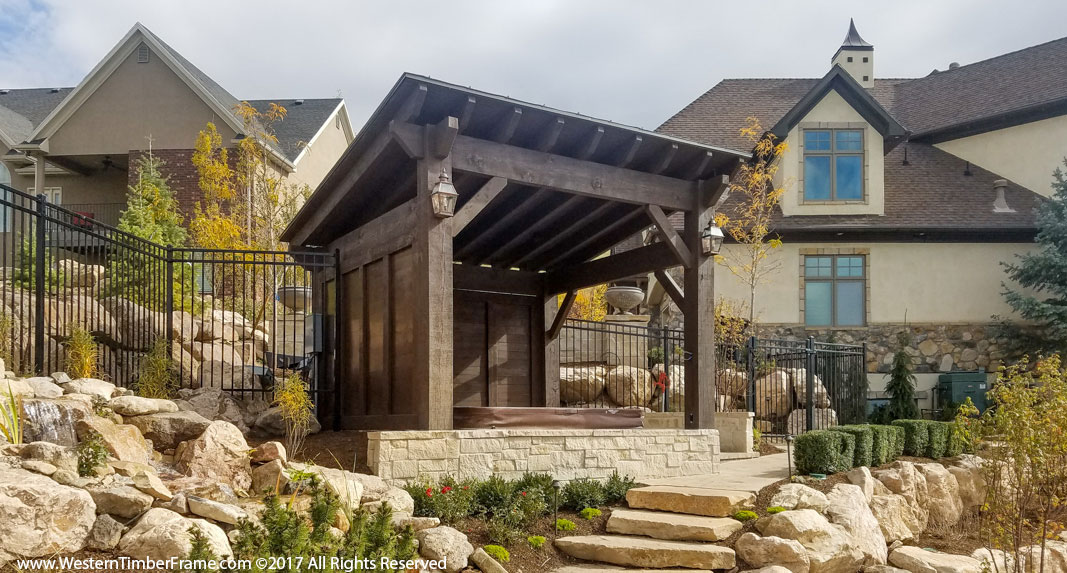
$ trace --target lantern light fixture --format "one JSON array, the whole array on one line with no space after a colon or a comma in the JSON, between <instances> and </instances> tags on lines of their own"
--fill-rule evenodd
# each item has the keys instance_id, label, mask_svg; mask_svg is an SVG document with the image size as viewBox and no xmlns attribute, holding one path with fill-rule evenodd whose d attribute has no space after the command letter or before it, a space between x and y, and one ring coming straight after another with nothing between
<instances>
[{"instance_id":1,"label":"lantern light fixture","mask_svg":"<svg viewBox=\"0 0 1067 573\"><path fill-rule=\"evenodd\" d=\"M430 194L434 215L439 218L448 218L454 216L458 195L454 186L450 180L446 171L442 170L440 177L434 186Z\"/></svg>"},{"instance_id":2,"label":"lantern light fixture","mask_svg":"<svg viewBox=\"0 0 1067 573\"><path fill-rule=\"evenodd\" d=\"M713 224L709 223L702 233L701 238L702 251L705 256L719 255L724 238L724 234L721 228Z\"/></svg>"}]
</instances>

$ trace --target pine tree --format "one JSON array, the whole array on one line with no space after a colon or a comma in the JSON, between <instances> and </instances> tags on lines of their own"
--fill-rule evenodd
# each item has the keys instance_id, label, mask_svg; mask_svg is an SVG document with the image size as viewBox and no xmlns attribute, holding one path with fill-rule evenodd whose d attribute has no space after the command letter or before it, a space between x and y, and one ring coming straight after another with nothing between
<instances>
[{"instance_id":1,"label":"pine tree","mask_svg":"<svg viewBox=\"0 0 1067 573\"><path fill-rule=\"evenodd\" d=\"M1012 289L1005 285L1004 295L1009 305L1024 319L1044 326L1044 340L1057 351L1067 348L1067 175L1058 167L1053 174L1053 194L1050 199L1041 203L1037 209L1038 232L1035 240L1039 250L1018 256L1018 264L1004 263L1008 277L1027 291ZM1067 158L1063 162L1067 167Z\"/></svg>"},{"instance_id":2,"label":"pine tree","mask_svg":"<svg viewBox=\"0 0 1067 573\"><path fill-rule=\"evenodd\" d=\"M914 395L916 379L912 372L912 365L911 356L904 350L910 346L911 339L909 334L906 330L899 335L898 341L900 348L894 353L891 369L887 376L889 380L886 385L886 391L890 398L887 412L890 420L903 419L914 419L919 417Z\"/></svg>"},{"instance_id":3,"label":"pine tree","mask_svg":"<svg viewBox=\"0 0 1067 573\"><path fill-rule=\"evenodd\" d=\"M185 244L187 234L182 226L183 220L178 208L178 203L168 185L167 177L162 174L163 160L149 152L140 157L137 164L138 182L127 189L127 209L121 214L118 226L120 230L149 241L169 246L181 246Z\"/></svg>"}]
</instances>

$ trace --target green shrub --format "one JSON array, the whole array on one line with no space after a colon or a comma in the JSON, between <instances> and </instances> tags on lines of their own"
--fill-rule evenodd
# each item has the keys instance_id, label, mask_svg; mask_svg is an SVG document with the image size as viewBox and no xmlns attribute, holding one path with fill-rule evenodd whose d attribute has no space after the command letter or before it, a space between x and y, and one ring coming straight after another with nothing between
<instances>
[{"instance_id":1,"label":"green shrub","mask_svg":"<svg viewBox=\"0 0 1067 573\"><path fill-rule=\"evenodd\" d=\"M952 426L949 422L931 421L928 424L929 440L927 445L926 456L932 458L937 459L945 457L949 444L949 439L952 433Z\"/></svg>"},{"instance_id":2,"label":"green shrub","mask_svg":"<svg viewBox=\"0 0 1067 573\"><path fill-rule=\"evenodd\" d=\"M904 435L903 453L909 456L926 456L930 436L929 427L930 422L925 420L895 420L892 425L904 428Z\"/></svg>"},{"instance_id":3,"label":"green shrub","mask_svg":"<svg viewBox=\"0 0 1067 573\"><path fill-rule=\"evenodd\" d=\"M166 338L159 337L153 341L149 351L141 360L135 390L138 396L149 398L168 399L174 398L179 385L179 373L171 354L170 344Z\"/></svg>"},{"instance_id":4,"label":"green shrub","mask_svg":"<svg viewBox=\"0 0 1067 573\"><path fill-rule=\"evenodd\" d=\"M631 476L621 476L616 469L605 483L603 487L606 504L611 505L619 504L625 500L626 495L629 490L635 487L635 479Z\"/></svg>"},{"instance_id":5,"label":"green shrub","mask_svg":"<svg viewBox=\"0 0 1067 573\"><path fill-rule=\"evenodd\" d=\"M536 535L532 535L527 537L527 541L531 548L538 550L542 549L546 542L546 538L544 536Z\"/></svg>"},{"instance_id":6,"label":"green shrub","mask_svg":"<svg viewBox=\"0 0 1067 573\"><path fill-rule=\"evenodd\" d=\"M602 514L601 510L596 508L588 507L579 512L579 516L587 520L591 520L601 516Z\"/></svg>"},{"instance_id":7,"label":"green shrub","mask_svg":"<svg viewBox=\"0 0 1067 573\"><path fill-rule=\"evenodd\" d=\"M515 483L494 475L484 481L478 482L473 486L475 503L479 512L491 515L504 515L512 508L516 492Z\"/></svg>"},{"instance_id":8,"label":"green shrub","mask_svg":"<svg viewBox=\"0 0 1067 573\"><path fill-rule=\"evenodd\" d=\"M589 507L596 508L605 504L605 493L604 488L598 481L585 478L570 481L563 489L562 496L563 497L562 506L578 512Z\"/></svg>"},{"instance_id":9,"label":"green shrub","mask_svg":"<svg viewBox=\"0 0 1067 573\"><path fill-rule=\"evenodd\" d=\"M850 469L853 463L855 446L855 438L852 434L827 430L811 430L796 437L794 444L794 459L797 470L799 474L820 473L833 473Z\"/></svg>"},{"instance_id":10,"label":"green shrub","mask_svg":"<svg viewBox=\"0 0 1067 573\"><path fill-rule=\"evenodd\" d=\"M780 513L787 510L785 509L787 508L780 506L773 506L766 509L766 513L771 514L775 514Z\"/></svg>"},{"instance_id":11,"label":"green shrub","mask_svg":"<svg viewBox=\"0 0 1067 573\"><path fill-rule=\"evenodd\" d=\"M853 435L855 439L854 456L852 462L852 467L868 466L872 465L873 439L873 434L870 426L864 425L844 425L828 428L832 431L847 433Z\"/></svg>"},{"instance_id":12,"label":"green shrub","mask_svg":"<svg viewBox=\"0 0 1067 573\"><path fill-rule=\"evenodd\" d=\"M556 531L572 531L576 529L576 524L569 520L561 518L556 519Z\"/></svg>"},{"instance_id":13,"label":"green shrub","mask_svg":"<svg viewBox=\"0 0 1067 573\"><path fill-rule=\"evenodd\" d=\"M498 545L487 545L482 548L486 553L498 561L506 563L510 561L510 555L507 549Z\"/></svg>"},{"instance_id":14,"label":"green shrub","mask_svg":"<svg viewBox=\"0 0 1067 573\"><path fill-rule=\"evenodd\" d=\"M517 526L517 520L512 520L506 515L496 515L486 518L485 523L487 537L494 543L503 544L509 544L521 538L522 533Z\"/></svg>"},{"instance_id":15,"label":"green shrub","mask_svg":"<svg viewBox=\"0 0 1067 573\"><path fill-rule=\"evenodd\" d=\"M953 457L958 456L964 452L966 446L965 441L961 435L958 432L954 431L954 423L948 423L950 426L950 430L948 438L948 442L945 453L945 457Z\"/></svg>"},{"instance_id":16,"label":"green shrub","mask_svg":"<svg viewBox=\"0 0 1067 573\"><path fill-rule=\"evenodd\" d=\"M87 477L95 475L97 469L104 466L109 455L107 447L101 435L96 432L90 432L76 445L76 450L78 461L78 472L80 476Z\"/></svg>"},{"instance_id":17,"label":"green shrub","mask_svg":"<svg viewBox=\"0 0 1067 573\"><path fill-rule=\"evenodd\" d=\"M553 495L553 491L552 484L554 480L550 474L526 472L520 479L516 481L516 489L520 491L525 491L529 494L535 494L541 497L547 502L551 500Z\"/></svg>"},{"instance_id":18,"label":"green shrub","mask_svg":"<svg viewBox=\"0 0 1067 573\"><path fill-rule=\"evenodd\" d=\"M452 523L475 513L475 506L470 481L459 482L450 476L446 476L438 485L431 482L410 482L402 486L415 501L415 508L414 515L421 517L436 517L445 523Z\"/></svg>"},{"instance_id":19,"label":"green shrub","mask_svg":"<svg viewBox=\"0 0 1067 573\"><path fill-rule=\"evenodd\" d=\"M891 426L875 424L869 425L872 435L871 465L878 466L888 463L893 460L893 442L895 434L894 431L900 429Z\"/></svg>"},{"instance_id":20,"label":"green shrub","mask_svg":"<svg viewBox=\"0 0 1067 573\"><path fill-rule=\"evenodd\" d=\"M758 516L755 512L748 510L742 510L735 513L732 517L737 520L743 522L749 521L757 518Z\"/></svg>"},{"instance_id":21,"label":"green shrub","mask_svg":"<svg viewBox=\"0 0 1067 573\"><path fill-rule=\"evenodd\" d=\"M890 450L890 456L887 462L890 462L902 456L904 451L906 439L906 432L905 427L893 425L887 425L890 436L889 444Z\"/></svg>"}]
</instances>

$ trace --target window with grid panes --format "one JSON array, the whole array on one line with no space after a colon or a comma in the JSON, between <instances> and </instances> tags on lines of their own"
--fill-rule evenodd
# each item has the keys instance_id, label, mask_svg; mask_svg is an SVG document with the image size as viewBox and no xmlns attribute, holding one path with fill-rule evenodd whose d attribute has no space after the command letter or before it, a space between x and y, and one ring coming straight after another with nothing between
<instances>
[{"instance_id":1,"label":"window with grid panes","mask_svg":"<svg viewBox=\"0 0 1067 573\"><path fill-rule=\"evenodd\" d=\"M866 288L865 255L806 255L804 259L804 273L805 325L810 326L861 326L865 324L866 310Z\"/></svg>"},{"instance_id":2,"label":"window with grid panes","mask_svg":"<svg viewBox=\"0 0 1067 573\"><path fill-rule=\"evenodd\" d=\"M858 201L864 199L864 135L862 129L804 129L804 201Z\"/></svg>"}]
</instances>

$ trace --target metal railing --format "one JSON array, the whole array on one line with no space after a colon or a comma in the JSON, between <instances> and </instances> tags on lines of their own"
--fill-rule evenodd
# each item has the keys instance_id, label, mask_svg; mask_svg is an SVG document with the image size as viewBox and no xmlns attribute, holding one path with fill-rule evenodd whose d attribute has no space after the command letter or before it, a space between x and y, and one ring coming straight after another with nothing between
<instances>
[{"instance_id":1,"label":"metal railing","mask_svg":"<svg viewBox=\"0 0 1067 573\"><path fill-rule=\"evenodd\" d=\"M9 369L21 374L45 374L68 369L70 337L77 327L90 332L96 345L98 376L123 387L137 386L145 357L157 345L173 360L181 387L213 387L244 398L262 397L269 400L275 381L295 372L303 378L315 402L337 388L324 382L337 324L327 316L327 304L326 281L314 280L316 273L336 271L335 256L323 253L275 252L166 247L126 233L93 218L5 186L0 192L0 354Z\"/></svg>"},{"instance_id":2,"label":"metal railing","mask_svg":"<svg viewBox=\"0 0 1067 573\"><path fill-rule=\"evenodd\" d=\"M812 337L801 341L751 337L743 345L716 345L716 411L749 411L755 414L757 428L767 435L795 434L840 424L862 423L866 417L867 384L865 356L867 346L816 342ZM559 345L561 370L560 393L561 403L573 407L629 408L638 407L667 412L684 412L685 378L684 366L690 355L684 348L683 330L610 322L600 322L568 319L561 331Z\"/></svg>"},{"instance_id":3,"label":"metal railing","mask_svg":"<svg viewBox=\"0 0 1067 573\"><path fill-rule=\"evenodd\" d=\"M105 225L113 227L117 226L122 213L128 205L124 202L116 202L112 203L64 203L59 206L80 216L74 222L81 225L90 226L94 223L101 223Z\"/></svg>"}]
</instances>

